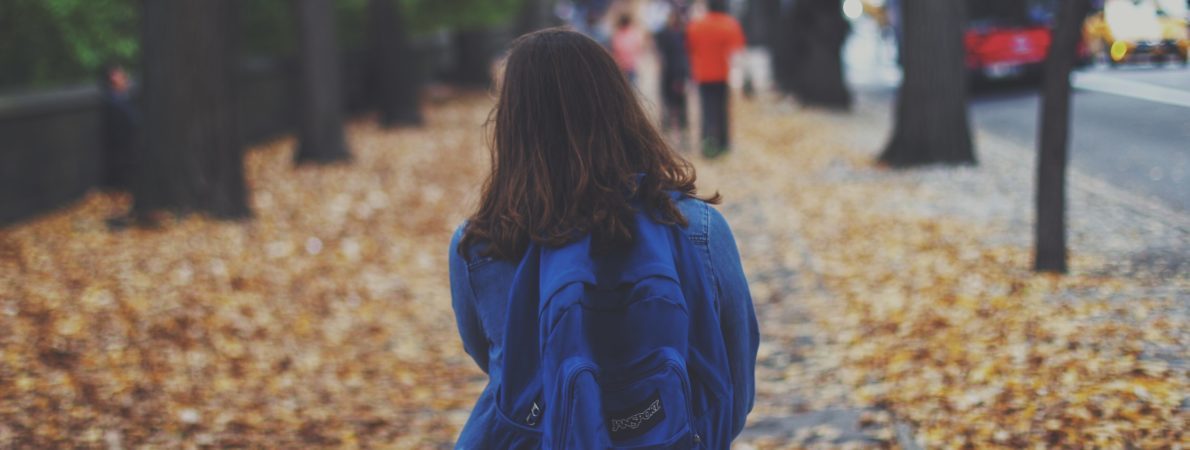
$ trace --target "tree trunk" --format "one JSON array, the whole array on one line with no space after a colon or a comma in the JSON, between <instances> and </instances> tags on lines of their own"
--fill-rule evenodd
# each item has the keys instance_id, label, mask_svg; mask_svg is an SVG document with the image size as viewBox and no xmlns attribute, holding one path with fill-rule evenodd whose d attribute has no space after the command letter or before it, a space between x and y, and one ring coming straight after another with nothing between
<instances>
[{"instance_id":1,"label":"tree trunk","mask_svg":"<svg viewBox=\"0 0 1190 450\"><path fill-rule=\"evenodd\" d=\"M956 164L972 164L976 162L969 124L967 102L967 81L963 35L966 1L946 0L914 0L901 3L903 22L902 62L904 75L897 102L896 126L891 140L878 159L883 163L895 167L903 167L935 163Z\"/></svg>"},{"instance_id":2,"label":"tree trunk","mask_svg":"<svg viewBox=\"0 0 1190 450\"><path fill-rule=\"evenodd\" d=\"M781 22L782 0L752 0L749 7L749 11L755 16L753 22L758 29L757 36L757 43L762 44L769 48L771 53L775 45L778 41L778 34L780 30Z\"/></svg>"},{"instance_id":3,"label":"tree trunk","mask_svg":"<svg viewBox=\"0 0 1190 450\"><path fill-rule=\"evenodd\" d=\"M549 27L551 24L549 8L552 2L544 0L524 0L515 25L515 31L518 36Z\"/></svg>"},{"instance_id":4,"label":"tree trunk","mask_svg":"<svg viewBox=\"0 0 1190 450\"><path fill-rule=\"evenodd\" d=\"M792 71L790 77L792 94L803 104L834 109L850 109L852 97L845 84L842 60L842 47L850 31L850 24L842 14L842 0L799 0L794 3L791 15L794 52L787 56L793 60L789 64Z\"/></svg>"},{"instance_id":5,"label":"tree trunk","mask_svg":"<svg viewBox=\"0 0 1190 450\"><path fill-rule=\"evenodd\" d=\"M1068 0L1060 3L1055 27L1052 32L1051 46L1044 66L1037 183L1034 270L1041 272L1065 273L1067 269L1067 257L1065 219L1065 175L1068 156L1068 139L1070 124L1070 74L1075 64L1078 41L1081 37L1081 24L1089 9L1087 0Z\"/></svg>"},{"instance_id":6,"label":"tree trunk","mask_svg":"<svg viewBox=\"0 0 1190 450\"><path fill-rule=\"evenodd\" d=\"M346 160L351 157L344 138L340 67L334 27L334 18L331 0L297 0L295 7L298 20L301 50L301 73L299 99L299 142L295 158L297 163L310 162L322 163Z\"/></svg>"},{"instance_id":7,"label":"tree trunk","mask_svg":"<svg viewBox=\"0 0 1190 450\"><path fill-rule=\"evenodd\" d=\"M456 58L454 81L461 85L475 87L486 87L491 81L492 48L490 44L493 38L492 32L481 29L464 29L456 31L453 36Z\"/></svg>"},{"instance_id":8,"label":"tree trunk","mask_svg":"<svg viewBox=\"0 0 1190 450\"><path fill-rule=\"evenodd\" d=\"M771 63L774 85L777 90L786 94L793 94L795 89L794 76L794 67L797 50L794 45L796 39L793 20L793 6L788 0L771 0L766 2L766 7L772 9L773 16L769 22L770 26L768 32Z\"/></svg>"},{"instance_id":9,"label":"tree trunk","mask_svg":"<svg viewBox=\"0 0 1190 450\"><path fill-rule=\"evenodd\" d=\"M237 64L235 10L236 0L205 0L201 1L145 0L143 4L143 76L145 147L133 186L134 214L140 215L159 210L206 212L218 218L239 218L249 216L242 159L242 145L238 128L236 96Z\"/></svg>"},{"instance_id":10,"label":"tree trunk","mask_svg":"<svg viewBox=\"0 0 1190 450\"><path fill-rule=\"evenodd\" d=\"M373 93L381 125L387 127L405 125L420 125L423 121L421 112L417 71L418 65L410 48L408 35L400 6L393 0L369 0L367 29L369 70L368 85Z\"/></svg>"},{"instance_id":11,"label":"tree trunk","mask_svg":"<svg viewBox=\"0 0 1190 450\"><path fill-rule=\"evenodd\" d=\"M740 22L746 37L746 41L749 46L760 45L767 45L767 40L764 35L766 30L765 18L762 11L763 6L756 0L747 0L744 4L743 14L741 16Z\"/></svg>"}]
</instances>

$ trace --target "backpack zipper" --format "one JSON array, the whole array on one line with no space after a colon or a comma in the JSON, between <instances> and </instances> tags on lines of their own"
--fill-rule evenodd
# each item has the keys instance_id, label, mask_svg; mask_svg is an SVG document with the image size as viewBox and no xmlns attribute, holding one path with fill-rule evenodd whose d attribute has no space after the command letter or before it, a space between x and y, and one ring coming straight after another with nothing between
<instances>
[{"instance_id":1,"label":"backpack zipper","mask_svg":"<svg viewBox=\"0 0 1190 450\"><path fill-rule=\"evenodd\" d=\"M595 372L595 367L590 364L582 364L577 367L575 372L570 375L566 380L563 388L567 395L567 397L564 402L564 406L560 430L558 434L558 441L555 445L560 449L564 443L563 438L567 436L570 417L570 412L573 408L572 402L574 401L575 381L577 377L585 372L590 372L594 378Z\"/></svg>"},{"instance_id":2,"label":"backpack zipper","mask_svg":"<svg viewBox=\"0 0 1190 450\"><path fill-rule=\"evenodd\" d=\"M685 402L687 413L688 426L694 435L694 443L699 445L701 438L695 429L692 404L693 396L692 388L687 380L688 374L683 376L685 369L672 361L668 361L665 363L676 371L682 384L686 395Z\"/></svg>"},{"instance_id":3,"label":"backpack zipper","mask_svg":"<svg viewBox=\"0 0 1190 450\"><path fill-rule=\"evenodd\" d=\"M531 409L529 415L525 419L526 424L530 426L537 426L537 420L540 416L541 412L541 408L535 400L531 405Z\"/></svg>"}]
</instances>

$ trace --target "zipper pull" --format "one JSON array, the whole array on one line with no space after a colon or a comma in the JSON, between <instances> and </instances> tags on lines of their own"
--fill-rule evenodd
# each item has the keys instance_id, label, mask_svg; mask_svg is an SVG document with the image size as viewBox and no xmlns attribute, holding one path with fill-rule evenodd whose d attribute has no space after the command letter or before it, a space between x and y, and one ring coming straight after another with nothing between
<instances>
[{"instance_id":1,"label":"zipper pull","mask_svg":"<svg viewBox=\"0 0 1190 450\"><path fill-rule=\"evenodd\" d=\"M532 404L531 409L529 414L525 420L526 424L530 426L535 426L539 417L540 417L541 409L535 400Z\"/></svg>"}]
</instances>

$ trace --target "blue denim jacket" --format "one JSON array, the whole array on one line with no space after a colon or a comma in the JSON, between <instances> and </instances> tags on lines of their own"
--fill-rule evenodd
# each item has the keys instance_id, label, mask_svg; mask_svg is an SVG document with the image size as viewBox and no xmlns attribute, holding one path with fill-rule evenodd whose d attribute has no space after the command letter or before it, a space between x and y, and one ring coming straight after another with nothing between
<instances>
[{"instance_id":1,"label":"blue denim jacket","mask_svg":"<svg viewBox=\"0 0 1190 450\"><path fill-rule=\"evenodd\" d=\"M464 349L489 376L489 383L478 399L456 445L456 449L484 449L487 434L497 419L495 393L501 382L504 329L509 291L516 269L516 263L478 256L478 248L465 257L457 252L464 226L460 226L453 237L450 247L450 277L453 306ZM754 399L754 370L759 339L758 326L749 290L735 242L727 222L717 210L697 199L684 198L677 204L690 224L682 230L694 245L705 249L703 261L713 280L718 292L712 294L720 314L720 329L731 365L733 397L731 433L722 440L729 442L741 431Z\"/></svg>"}]
</instances>

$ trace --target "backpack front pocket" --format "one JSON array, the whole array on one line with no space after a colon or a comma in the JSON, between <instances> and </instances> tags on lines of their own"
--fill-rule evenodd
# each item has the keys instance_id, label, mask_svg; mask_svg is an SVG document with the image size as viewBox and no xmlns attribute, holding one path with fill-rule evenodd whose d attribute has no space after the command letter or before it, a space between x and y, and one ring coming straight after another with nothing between
<instances>
[{"instance_id":1,"label":"backpack front pocket","mask_svg":"<svg viewBox=\"0 0 1190 450\"><path fill-rule=\"evenodd\" d=\"M599 413L600 409L599 387L596 381L596 367L587 361L573 359L565 362L560 386L562 394L561 408L555 416L559 422L551 425L557 430L552 439L553 448L565 449L607 448L606 439L600 426L602 419Z\"/></svg>"},{"instance_id":2,"label":"backpack front pocket","mask_svg":"<svg viewBox=\"0 0 1190 450\"><path fill-rule=\"evenodd\" d=\"M691 386L685 366L671 349L664 349L636 366L633 370L619 373L631 374L617 380L601 380L601 398L603 405L603 415L609 436L614 448L664 448L693 439L691 391Z\"/></svg>"}]
</instances>

